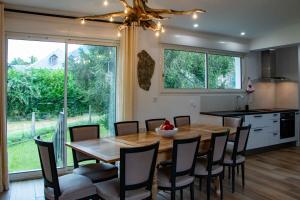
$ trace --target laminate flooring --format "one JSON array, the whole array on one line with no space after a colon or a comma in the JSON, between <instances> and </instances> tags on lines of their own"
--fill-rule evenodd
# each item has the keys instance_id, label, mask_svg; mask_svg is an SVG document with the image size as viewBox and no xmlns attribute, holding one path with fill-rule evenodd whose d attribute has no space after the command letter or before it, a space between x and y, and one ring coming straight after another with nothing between
<instances>
[{"instance_id":1,"label":"laminate flooring","mask_svg":"<svg viewBox=\"0 0 300 200\"><path fill-rule=\"evenodd\" d=\"M248 156L246 162L246 172L245 176L246 180L246 185L244 190L241 185L241 175L236 176L236 193L231 193L231 185L226 172L225 174L225 179L223 183L224 187L224 199L227 200L300 200L300 147L292 147ZM39 200L44 199L43 188L43 179L36 179L38 180L33 180L11 183L9 192L0 193L0 200ZM195 186L195 199L206 199L205 180L203 180L201 193L199 190L199 181L196 179ZM170 193L166 192L160 191L158 195L158 200L163 200L170 199ZM189 189L184 190L184 199L190 199ZM211 199L220 199L212 194ZM179 193L178 191L176 199L180 199Z\"/></svg>"}]
</instances>

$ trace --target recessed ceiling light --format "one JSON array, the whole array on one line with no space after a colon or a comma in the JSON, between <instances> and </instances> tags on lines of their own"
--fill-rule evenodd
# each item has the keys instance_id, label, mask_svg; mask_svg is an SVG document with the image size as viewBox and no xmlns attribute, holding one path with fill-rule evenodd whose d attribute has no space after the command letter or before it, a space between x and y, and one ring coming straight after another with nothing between
<instances>
[{"instance_id":1,"label":"recessed ceiling light","mask_svg":"<svg viewBox=\"0 0 300 200\"><path fill-rule=\"evenodd\" d=\"M196 28L200 26L198 24L194 24L193 27Z\"/></svg>"},{"instance_id":2,"label":"recessed ceiling light","mask_svg":"<svg viewBox=\"0 0 300 200\"><path fill-rule=\"evenodd\" d=\"M103 4L104 6L108 6L108 1L106 0L104 0Z\"/></svg>"},{"instance_id":3,"label":"recessed ceiling light","mask_svg":"<svg viewBox=\"0 0 300 200\"><path fill-rule=\"evenodd\" d=\"M227 42L223 41L219 41L220 44L225 44Z\"/></svg>"},{"instance_id":4,"label":"recessed ceiling light","mask_svg":"<svg viewBox=\"0 0 300 200\"><path fill-rule=\"evenodd\" d=\"M240 35L243 36L247 34L245 32L241 32Z\"/></svg>"}]
</instances>

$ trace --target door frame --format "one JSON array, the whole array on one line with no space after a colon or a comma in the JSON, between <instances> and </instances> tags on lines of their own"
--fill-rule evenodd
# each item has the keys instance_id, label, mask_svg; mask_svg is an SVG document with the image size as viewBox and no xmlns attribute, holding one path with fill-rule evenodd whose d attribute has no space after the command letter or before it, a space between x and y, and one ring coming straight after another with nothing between
<instances>
[{"instance_id":1,"label":"door frame","mask_svg":"<svg viewBox=\"0 0 300 200\"><path fill-rule=\"evenodd\" d=\"M116 47L116 66L115 91L116 95L115 100L116 102L117 94L117 76L119 65L119 54L120 44L118 40L107 40L91 38L73 37L55 36L51 35L35 34L26 33L6 32L5 39L5 62L6 72L4 76L5 83L4 87L5 93L5 105L7 105L7 68L8 64L7 60L8 60L8 39L23 40L33 41L50 42L59 42L65 44L65 62L64 93L64 132L65 130L64 144L66 141L67 135L67 118L68 114L67 109L67 94L68 72L68 45L71 44L88 45ZM41 169L36 169L38 170L33 170L17 172L9 173L9 181L19 181L24 180L41 178L42 174ZM65 146L64 155L63 167L58 168L58 174L63 175L72 172L72 167L67 166L67 152ZM7 126L7 118L6 120L5 126ZM116 118L116 112L115 115Z\"/></svg>"}]
</instances>

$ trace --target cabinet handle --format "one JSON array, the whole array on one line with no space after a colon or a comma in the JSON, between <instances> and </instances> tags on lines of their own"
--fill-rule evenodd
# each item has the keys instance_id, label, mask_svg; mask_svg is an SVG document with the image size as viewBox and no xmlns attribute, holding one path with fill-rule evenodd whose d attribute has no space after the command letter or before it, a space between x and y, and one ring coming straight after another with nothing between
<instances>
[{"instance_id":1,"label":"cabinet handle","mask_svg":"<svg viewBox=\"0 0 300 200\"><path fill-rule=\"evenodd\" d=\"M274 136L278 135L278 133L273 133Z\"/></svg>"},{"instance_id":2,"label":"cabinet handle","mask_svg":"<svg viewBox=\"0 0 300 200\"><path fill-rule=\"evenodd\" d=\"M254 118L261 118L263 116L261 115L254 115Z\"/></svg>"},{"instance_id":3,"label":"cabinet handle","mask_svg":"<svg viewBox=\"0 0 300 200\"><path fill-rule=\"evenodd\" d=\"M274 119L273 123L277 123L279 121L275 120Z\"/></svg>"},{"instance_id":4,"label":"cabinet handle","mask_svg":"<svg viewBox=\"0 0 300 200\"><path fill-rule=\"evenodd\" d=\"M254 129L254 132L258 132L264 130L262 129Z\"/></svg>"},{"instance_id":5,"label":"cabinet handle","mask_svg":"<svg viewBox=\"0 0 300 200\"><path fill-rule=\"evenodd\" d=\"M273 114L273 116L277 116L279 114Z\"/></svg>"}]
</instances>

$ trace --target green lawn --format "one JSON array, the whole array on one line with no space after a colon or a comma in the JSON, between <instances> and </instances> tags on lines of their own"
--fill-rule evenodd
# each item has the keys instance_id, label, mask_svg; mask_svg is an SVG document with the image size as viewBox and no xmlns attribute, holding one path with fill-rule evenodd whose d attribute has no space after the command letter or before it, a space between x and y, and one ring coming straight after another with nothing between
<instances>
[{"instance_id":1,"label":"green lawn","mask_svg":"<svg viewBox=\"0 0 300 200\"><path fill-rule=\"evenodd\" d=\"M18 172L32 170L40 169L40 163L38 155L37 147L33 139L31 139L27 141L14 144L8 146L9 173ZM73 166L73 162L71 149L67 147L67 160L68 166ZM50 132L42 136L43 141L44 140L51 141L52 139L52 135L54 135ZM101 127L100 129L101 137L105 137L107 135L107 131L103 126L99 126ZM66 134L69 135L69 133Z\"/></svg>"}]
</instances>

